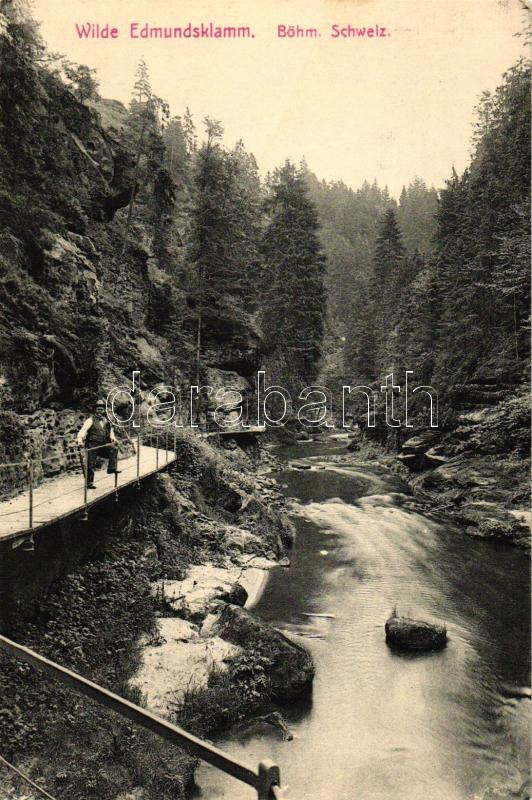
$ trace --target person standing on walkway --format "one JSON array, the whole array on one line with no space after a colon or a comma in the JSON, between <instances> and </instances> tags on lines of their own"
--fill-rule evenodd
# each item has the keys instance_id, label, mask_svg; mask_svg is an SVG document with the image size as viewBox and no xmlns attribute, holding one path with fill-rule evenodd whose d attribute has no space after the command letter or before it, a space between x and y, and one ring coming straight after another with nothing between
<instances>
[{"instance_id":1,"label":"person standing on walkway","mask_svg":"<svg viewBox=\"0 0 532 800\"><path fill-rule=\"evenodd\" d=\"M113 474L121 472L117 468L117 448L116 439L113 428L105 413L106 406L104 401L100 400L95 403L94 412L84 423L77 436L78 447L84 447L88 450L87 459L87 489L95 489L94 480L94 473L98 458L108 458L108 473Z\"/></svg>"}]
</instances>

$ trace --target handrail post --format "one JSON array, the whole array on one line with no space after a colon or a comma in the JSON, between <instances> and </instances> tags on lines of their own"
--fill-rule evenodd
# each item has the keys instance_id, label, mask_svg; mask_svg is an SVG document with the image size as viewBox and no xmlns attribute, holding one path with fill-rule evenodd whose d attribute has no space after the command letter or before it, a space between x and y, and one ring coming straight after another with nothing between
<instances>
[{"instance_id":1,"label":"handrail post","mask_svg":"<svg viewBox=\"0 0 532 800\"><path fill-rule=\"evenodd\" d=\"M168 464L168 431L166 431L165 434L165 464Z\"/></svg>"},{"instance_id":2,"label":"handrail post","mask_svg":"<svg viewBox=\"0 0 532 800\"><path fill-rule=\"evenodd\" d=\"M28 459L28 472L29 494L29 528L32 529L33 527L33 499L34 477L33 459Z\"/></svg>"},{"instance_id":3,"label":"handrail post","mask_svg":"<svg viewBox=\"0 0 532 800\"><path fill-rule=\"evenodd\" d=\"M159 437L160 436L156 435L156 469L158 469L159 463Z\"/></svg>"},{"instance_id":4,"label":"handrail post","mask_svg":"<svg viewBox=\"0 0 532 800\"><path fill-rule=\"evenodd\" d=\"M257 794L258 800L272 800L273 795L271 789L275 786L280 786L280 772L279 767L269 760L265 760L259 763L258 771Z\"/></svg>"},{"instance_id":5,"label":"handrail post","mask_svg":"<svg viewBox=\"0 0 532 800\"><path fill-rule=\"evenodd\" d=\"M245 764L220 750L210 743L202 740L164 719L158 717L146 710L62 666L15 642L0 634L0 649L39 670L49 677L57 679L63 684L138 725L156 734L167 741L187 750L191 755L200 758L218 769L257 790L264 788L263 794L259 794L260 798L271 800L275 795L275 787L279 785L279 770L270 762L263 762L259 768L259 775Z\"/></svg>"},{"instance_id":6,"label":"handrail post","mask_svg":"<svg viewBox=\"0 0 532 800\"><path fill-rule=\"evenodd\" d=\"M137 436L137 454L136 464L137 482L139 482L140 472L140 433L138 433Z\"/></svg>"},{"instance_id":7,"label":"handrail post","mask_svg":"<svg viewBox=\"0 0 532 800\"><path fill-rule=\"evenodd\" d=\"M84 459L85 463L84 476L84 519L87 520L88 518L88 484L89 462L89 448L87 448L85 453L85 457Z\"/></svg>"},{"instance_id":8,"label":"handrail post","mask_svg":"<svg viewBox=\"0 0 532 800\"><path fill-rule=\"evenodd\" d=\"M118 493L117 489L118 483L118 461L119 449L117 444L115 441L116 456L115 469L114 478L115 498L115 502L118 502Z\"/></svg>"}]
</instances>

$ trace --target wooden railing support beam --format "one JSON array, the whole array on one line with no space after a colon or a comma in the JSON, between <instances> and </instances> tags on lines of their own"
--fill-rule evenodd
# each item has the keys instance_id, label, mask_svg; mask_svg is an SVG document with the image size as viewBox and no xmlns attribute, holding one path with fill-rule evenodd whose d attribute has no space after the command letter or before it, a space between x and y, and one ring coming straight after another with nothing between
<instances>
[{"instance_id":1,"label":"wooden railing support beam","mask_svg":"<svg viewBox=\"0 0 532 800\"><path fill-rule=\"evenodd\" d=\"M280 772L278 766L269 760L265 760L260 762L258 770L258 777L257 794L258 800L273 800L274 796L272 792L272 786L280 786Z\"/></svg>"},{"instance_id":2,"label":"wooden railing support beam","mask_svg":"<svg viewBox=\"0 0 532 800\"><path fill-rule=\"evenodd\" d=\"M180 728L66 668L61 666L30 649L16 643L0 634L0 649L12 656L28 664L81 694L86 696L146 729L151 731L217 768L254 788L257 792L260 800L271 800L270 787L279 781L279 769L269 762L261 762L258 774L243 764L212 745Z\"/></svg>"}]
</instances>

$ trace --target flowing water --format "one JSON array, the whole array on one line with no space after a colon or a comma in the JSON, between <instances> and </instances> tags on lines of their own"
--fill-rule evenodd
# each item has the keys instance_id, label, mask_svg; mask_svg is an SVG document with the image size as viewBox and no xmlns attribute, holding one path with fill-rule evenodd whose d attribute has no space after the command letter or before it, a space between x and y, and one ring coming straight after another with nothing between
<instances>
[{"instance_id":1,"label":"flowing water","mask_svg":"<svg viewBox=\"0 0 532 800\"><path fill-rule=\"evenodd\" d=\"M312 696L302 707L282 710L294 739L286 742L275 729L232 736L218 744L252 766L265 756L280 764L283 785L289 785L291 800L505 800L528 797L525 781L528 763L529 681L529 559L519 550L475 541L451 526L436 523L416 512L399 492L405 491L398 478L378 467L327 461L329 454L344 452L342 444L308 444L280 452L287 458L309 456L317 468L310 471L287 470L275 475L298 502L294 511L297 534L290 570L275 569L254 612L311 650L317 668ZM449 636L448 648L438 653L410 656L393 654L385 645L383 624L395 605L401 614L446 622ZM197 774L198 796L206 800L254 798L254 791L211 768L202 767Z\"/></svg>"}]
</instances>

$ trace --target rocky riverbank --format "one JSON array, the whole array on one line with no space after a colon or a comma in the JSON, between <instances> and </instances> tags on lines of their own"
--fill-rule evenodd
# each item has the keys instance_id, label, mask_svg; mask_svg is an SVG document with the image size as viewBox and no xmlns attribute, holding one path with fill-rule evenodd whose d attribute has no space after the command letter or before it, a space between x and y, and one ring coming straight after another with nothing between
<instances>
[{"instance_id":1,"label":"rocky riverbank","mask_svg":"<svg viewBox=\"0 0 532 800\"><path fill-rule=\"evenodd\" d=\"M215 449L185 430L178 441L178 459L167 474L152 478L152 485L127 509L111 509L103 537L90 559L56 584L41 604L35 620L15 622L7 635L205 737L248 719L271 717L282 727L282 717L272 711L278 703L290 702L310 690L314 672L311 656L271 627L256 620L249 610L269 569L281 564L288 566L293 529L283 514L284 500L268 475L269 457L255 445ZM195 760L7 658L0 657L0 687L4 709L0 714L0 734L7 745L3 753L52 793L78 800L145 800L188 797L193 783ZM1 775L0 795L13 798L30 797L23 785Z\"/></svg>"},{"instance_id":2,"label":"rocky riverbank","mask_svg":"<svg viewBox=\"0 0 532 800\"><path fill-rule=\"evenodd\" d=\"M416 498L427 506L432 513L442 514L455 520L471 537L507 541L521 547L530 548L530 490L529 486L530 464L529 401L525 391L499 397L501 393L493 393L492 403L464 409L450 430L431 429L419 431L402 443L399 453L392 455L374 443L353 439L350 449L354 452L374 449L394 469L398 470L409 484Z\"/></svg>"},{"instance_id":3,"label":"rocky riverbank","mask_svg":"<svg viewBox=\"0 0 532 800\"><path fill-rule=\"evenodd\" d=\"M145 703L153 711L181 722L197 732L209 733L240 721L256 710L269 710L272 702L294 699L311 688L313 673L312 662L307 653L277 632L253 618L249 611L258 597L269 570L279 565L289 567L288 552L293 539L293 527L282 515L284 501L274 482L265 475L266 453L254 450L255 466L262 465L249 483L219 483L216 491L221 497L222 514L211 515L205 505L209 500L203 487L201 502L197 492L198 486L189 484L187 478L175 489L175 477L164 477L170 503L178 505L182 516L190 521L209 545L198 563L193 563L177 578L161 577L151 585L156 611L156 633L143 636L140 668L130 685L141 691ZM214 456L242 465L246 458L238 447ZM227 702L226 690L234 696Z\"/></svg>"}]
</instances>

